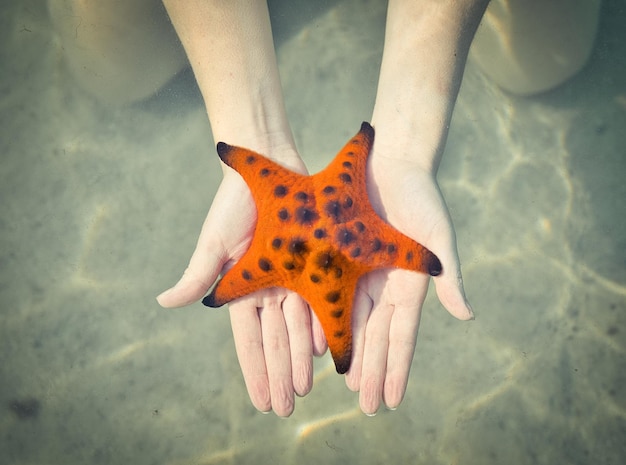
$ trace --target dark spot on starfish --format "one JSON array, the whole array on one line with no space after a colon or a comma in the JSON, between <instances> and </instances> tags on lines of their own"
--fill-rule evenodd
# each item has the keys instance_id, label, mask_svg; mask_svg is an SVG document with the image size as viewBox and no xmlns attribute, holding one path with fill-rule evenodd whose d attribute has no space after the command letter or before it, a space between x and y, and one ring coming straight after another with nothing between
<instances>
[{"instance_id":1,"label":"dark spot on starfish","mask_svg":"<svg viewBox=\"0 0 626 465\"><path fill-rule=\"evenodd\" d=\"M337 222L341 221L340 220L341 207L338 201L334 200L336 201L329 201L325 206L325 212Z\"/></svg>"},{"instance_id":2,"label":"dark spot on starfish","mask_svg":"<svg viewBox=\"0 0 626 465\"><path fill-rule=\"evenodd\" d=\"M353 166L351 162L347 161L345 161L341 164L346 168L348 169L352 169Z\"/></svg>"},{"instance_id":3,"label":"dark spot on starfish","mask_svg":"<svg viewBox=\"0 0 626 465\"><path fill-rule=\"evenodd\" d=\"M333 335L334 337L339 339L344 337L345 334L344 331L338 330L339 331L335 331Z\"/></svg>"},{"instance_id":4,"label":"dark spot on starfish","mask_svg":"<svg viewBox=\"0 0 626 465\"><path fill-rule=\"evenodd\" d=\"M258 261L258 265L261 270L267 272L271 270L272 269L272 265L270 261L268 259L261 257Z\"/></svg>"},{"instance_id":5,"label":"dark spot on starfish","mask_svg":"<svg viewBox=\"0 0 626 465\"><path fill-rule=\"evenodd\" d=\"M341 173L339 176L339 179L345 184L351 184L352 182L352 178L349 174L345 173Z\"/></svg>"},{"instance_id":6,"label":"dark spot on starfish","mask_svg":"<svg viewBox=\"0 0 626 465\"><path fill-rule=\"evenodd\" d=\"M413 253L414 252L410 251L406 253L406 260L407 262L411 262L413 258Z\"/></svg>"},{"instance_id":7,"label":"dark spot on starfish","mask_svg":"<svg viewBox=\"0 0 626 465\"><path fill-rule=\"evenodd\" d=\"M356 258L356 257L360 256L361 252L361 249L358 247L357 247L353 249L350 254L352 258Z\"/></svg>"},{"instance_id":8,"label":"dark spot on starfish","mask_svg":"<svg viewBox=\"0 0 626 465\"><path fill-rule=\"evenodd\" d=\"M350 348L340 355L342 357L335 360L336 370L338 374L345 374L350 367L351 361L351 350Z\"/></svg>"},{"instance_id":9,"label":"dark spot on starfish","mask_svg":"<svg viewBox=\"0 0 626 465\"><path fill-rule=\"evenodd\" d=\"M285 196L287 194L288 190L286 186L282 185L277 185L274 190L274 195L279 198L281 198Z\"/></svg>"},{"instance_id":10,"label":"dark spot on starfish","mask_svg":"<svg viewBox=\"0 0 626 465\"><path fill-rule=\"evenodd\" d=\"M209 307L216 308L220 306L221 306L222 302L217 303L215 295L215 288L213 291L202 299L202 304Z\"/></svg>"},{"instance_id":11,"label":"dark spot on starfish","mask_svg":"<svg viewBox=\"0 0 626 465\"><path fill-rule=\"evenodd\" d=\"M315 260L316 265L320 268L326 270L328 270L332 264L332 259L333 261L332 255L328 252L323 252L319 254L318 254Z\"/></svg>"},{"instance_id":12,"label":"dark spot on starfish","mask_svg":"<svg viewBox=\"0 0 626 465\"><path fill-rule=\"evenodd\" d=\"M348 245L352 243L356 238L353 232L346 228L342 228L338 230L336 238L339 243L344 245Z\"/></svg>"},{"instance_id":13,"label":"dark spot on starfish","mask_svg":"<svg viewBox=\"0 0 626 465\"><path fill-rule=\"evenodd\" d=\"M342 309L337 309L331 312L331 316L335 318L340 318L343 316L344 310Z\"/></svg>"},{"instance_id":14,"label":"dark spot on starfish","mask_svg":"<svg viewBox=\"0 0 626 465\"><path fill-rule=\"evenodd\" d=\"M251 164L252 164L256 161L256 157L252 155L248 155L246 159L246 163L250 165Z\"/></svg>"},{"instance_id":15,"label":"dark spot on starfish","mask_svg":"<svg viewBox=\"0 0 626 465\"><path fill-rule=\"evenodd\" d=\"M387 247L387 252L390 254L392 254L396 252L396 246L393 244L388 244Z\"/></svg>"},{"instance_id":16,"label":"dark spot on starfish","mask_svg":"<svg viewBox=\"0 0 626 465\"><path fill-rule=\"evenodd\" d=\"M298 223L303 225L312 223L316 221L319 217L317 213L313 210L303 206L299 206L295 211L295 218Z\"/></svg>"},{"instance_id":17,"label":"dark spot on starfish","mask_svg":"<svg viewBox=\"0 0 626 465\"><path fill-rule=\"evenodd\" d=\"M277 250L281 247L282 243L283 242L281 238L274 238L271 244L273 249Z\"/></svg>"},{"instance_id":18,"label":"dark spot on starfish","mask_svg":"<svg viewBox=\"0 0 626 465\"><path fill-rule=\"evenodd\" d=\"M355 227L358 232L361 233L365 230L365 225L360 221L356 221L354 224Z\"/></svg>"},{"instance_id":19,"label":"dark spot on starfish","mask_svg":"<svg viewBox=\"0 0 626 465\"><path fill-rule=\"evenodd\" d=\"M319 275L315 274L311 274L310 277L311 282L315 283L319 283L321 279Z\"/></svg>"},{"instance_id":20,"label":"dark spot on starfish","mask_svg":"<svg viewBox=\"0 0 626 465\"><path fill-rule=\"evenodd\" d=\"M270 174L270 170L266 168L264 168L259 171L259 175L262 177L266 177Z\"/></svg>"},{"instance_id":21,"label":"dark spot on starfish","mask_svg":"<svg viewBox=\"0 0 626 465\"><path fill-rule=\"evenodd\" d=\"M304 202L306 203L309 199L309 195L305 192L301 191L298 191L294 196L295 199L299 201Z\"/></svg>"},{"instance_id":22,"label":"dark spot on starfish","mask_svg":"<svg viewBox=\"0 0 626 465\"><path fill-rule=\"evenodd\" d=\"M363 122L360 129L359 133L360 133L366 136L368 140L368 142L371 142L374 137L374 129L369 123L365 122Z\"/></svg>"},{"instance_id":23,"label":"dark spot on starfish","mask_svg":"<svg viewBox=\"0 0 626 465\"><path fill-rule=\"evenodd\" d=\"M247 281L251 280L252 278L252 274L247 270L242 270L242 272L241 274L243 279Z\"/></svg>"},{"instance_id":24,"label":"dark spot on starfish","mask_svg":"<svg viewBox=\"0 0 626 465\"><path fill-rule=\"evenodd\" d=\"M347 156L354 157L354 155L355 155L353 151L348 151L346 154Z\"/></svg>"},{"instance_id":25,"label":"dark spot on starfish","mask_svg":"<svg viewBox=\"0 0 626 465\"><path fill-rule=\"evenodd\" d=\"M329 195L335 193L336 189L334 186L329 186L331 185L324 187L322 191L324 194Z\"/></svg>"},{"instance_id":26,"label":"dark spot on starfish","mask_svg":"<svg viewBox=\"0 0 626 465\"><path fill-rule=\"evenodd\" d=\"M375 252L379 251L380 250L382 246L382 242L377 238L375 238L372 243L372 251Z\"/></svg>"},{"instance_id":27,"label":"dark spot on starfish","mask_svg":"<svg viewBox=\"0 0 626 465\"><path fill-rule=\"evenodd\" d=\"M340 299L341 295L340 291L331 291L324 296L325 300L330 303L334 303L338 301Z\"/></svg>"},{"instance_id":28,"label":"dark spot on starfish","mask_svg":"<svg viewBox=\"0 0 626 465\"><path fill-rule=\"evenodd\" d=\"M304 240L298 238L290 241L288 248L289 252L293 254L300 255L307 252L308 250L306 243Z\"/></svg>"},{"instance_id":29,"label":"dark spot on starfish","mask_svg":"<svg viewBox=\"0 0 626 465\"><path fill-rule=\"evenodd\" d=\"M351 197L347 196L344 201L344 208L351 208L353 204L353 200Z\"/></svg>"},{"instance_id":30,"label":"dark spot on starfish","mask_svg":"<svg viewBox=\"0 0 626 465\"><path fill-rule=\"evenodd\" d=\"M287 261L283 263L283 267L287 270L292 270L296 267L293 261Z\"/></svg>"},{"instance_id":31,"label":"dark spot on starfish","mask_svg":"<svg viewBox=\"0 0 626 465\"><path fill-rule=\"evenodd\" d=\"M442 267L441 263L438 258L434 255L432 255L432 259L429 261L428 266L428 273L432 276L436 276L440 275L442 271Z\"/></svg>"},{"instance_id":32,"label":"dark spot on starfish","mask_svg":"<svg viewBox=\"0 0 626 465\"><path fill-rule=\"evenodd\" d=\"M320 229L314 229L314 237L318 239L321 239L325 237L326 236L326 232L325 229L318 228Z\"/></svg>"},{"instance_id":33,"label":"dark spot on starfish","mask_svg":"<svg viewBox=\"0 0 626 465\"><path fill-rule=\"evenodd\" d=\"M223 159L224 155L225 156L231 151L233 147L223 142L218 142L216 148L219 156Z\"/></svg>"},{"instance_id":34,"label":"dark spot on starfish","mask_svg":"<svg viewBox=\"0 0 626 465\"><path fill-rule=\"evenodd\" d=\"M288 210L284 208L280 210L279 209L278 216L279 218L284 221L288 220L290 217L289 212L287 211Z\"/></svg>"},{"instance_id":35,"label":"dark spot on starfish","mask_svg":"<svg viewBox=\"0 0 626 465\"><path fill-rule=\"evenodd\" d=\"M343 273L343 272L342 268L338 267L335 267L335 277L336 279L340 279L342 277Z\"/></svg>"}]
</instances>

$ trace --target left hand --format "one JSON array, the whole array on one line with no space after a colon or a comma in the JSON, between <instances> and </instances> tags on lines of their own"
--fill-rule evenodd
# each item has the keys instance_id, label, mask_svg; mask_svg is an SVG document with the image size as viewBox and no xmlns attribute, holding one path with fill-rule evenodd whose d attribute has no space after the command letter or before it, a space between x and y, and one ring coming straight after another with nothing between
<instances>
[{"instance_id":1,"label":"left hand","mask_svg":"<svg viewBox=\"0 0 626 465\"><path fill-rule=\"evenodd\" d=\"M262 412L273 410L278 416L289 416L294 410L294 394L302 397L310 391L313 381L313 355L319 355L327 349L321 326L303 299L295 293L279 287L274 287L260 290L249 295L233 301L229 306L232 330L238 358L251 401L256 408ZM179 282L156 299L164 307L179 307L193 303L204 296L223 270L241 257L250 244L257 218L256 209L249 189L242 178L231 168L224 166L224 178L214 199L188 266ZM305 167L299 158L292 154L290 161L292 167L304 173Z\"/></svg>"},{"instance_id":2,"label":"left hand","mask_svg":"<svg viewBox=\"0 0 626 465\"><path fill-rule=\"evenodd\" d=\"M405 392L414 351L422 307L428 288L430 276L399 269L386 269L372 272L364 276L359 283L353 310L353 360L345 381L351 390L360 392L360 406L365 414L375 414L382 400L389 409L395 409L401 402ZM466 320L474 317L464 293L454 230L449 213L434 176L416 164L380 155L374 146L368 166L368 191L371 203L380 216L401 231L434 252L443 264L443 273L434 279L440 303L456 318Z\"/></svg>"}]
</instances>

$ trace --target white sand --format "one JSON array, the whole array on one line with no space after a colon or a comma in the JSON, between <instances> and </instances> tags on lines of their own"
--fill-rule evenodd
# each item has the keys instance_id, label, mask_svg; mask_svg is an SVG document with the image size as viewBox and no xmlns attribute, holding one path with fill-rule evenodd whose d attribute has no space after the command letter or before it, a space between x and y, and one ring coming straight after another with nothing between
<instances>
[{"instance_id":1,"label":"white sand","mask_svg":"<svg viewBox=\"0 0 626 465\"><path fill-rule=\"evenodd\" d=\"M475 322L455 322L431 295L426 303L408 394L399 409L369 418L359 412L357 398L334 372L329 355L316 362L318 373L313 393L297 402L295 414L287 420L257 413L249 402L236 359L226 310L209 310L198 303L180 310L159 309L153 297L175 281L184 268L221 176L207 119L195 93L180 80L168 94L129 108L107 108L76 88L62 66L60 51L41 1L29 0L5 6L0 21L0 303L0 464L263 464L267 463L364 464L618 464L626 458L626 372L624 364L626 321L626 46L624 27L626 12L618 0L605 2L596 50L587 68L565 86L539 97L520 99L501 93L469 63L439 177L456 224L467 292L478 316ZM312 171L320 169L371 114L382 44L383 3L348 0L305 22L305 26L282 41L278 53L288 109L299 147Z\"/></svg>"}]
</instances>

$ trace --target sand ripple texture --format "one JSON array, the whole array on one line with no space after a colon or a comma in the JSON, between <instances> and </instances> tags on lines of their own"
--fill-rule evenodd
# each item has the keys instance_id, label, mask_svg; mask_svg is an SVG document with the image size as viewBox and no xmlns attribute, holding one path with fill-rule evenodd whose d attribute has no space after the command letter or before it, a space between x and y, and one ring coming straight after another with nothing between
<instances>
[{"instance_id":1,"label":"sand ripple texture","mask_svg":"<svg viewBox=\"0 0 626 465\"><path fill-rule=\"evenodd\" d=\"M456 225L466 290L478 317L472 322L457 322L442 309L432 291L426 302L407 394L399 409L368 418L358 410L358 400L334 371L329 355L316 361L314 390L296 403L295 413L287 420L257 413L249 402L235 356L227 310L209 310L198 304L179 310L161 310L153 298L180 277L221 177L206 115L190 75L182 76L149 102L124 108L105 106L75 87L66 71L42 1L27 0L6 8L0 27L0 153L0 319L0 464L259 464L263 463L342 464L618 464L626 458L626 265L626 154L626 67L625 12L619 1L605 1L598 41L589 65L574 79L553 92L530 98L515 98L497 89L469 62L438 178ZM277 36L279 61L288 110L299 147L312 172L325 165L359 123L370 118L382 45L383 2L350 0L336 4Z\"/></svg>"}]
</instances>

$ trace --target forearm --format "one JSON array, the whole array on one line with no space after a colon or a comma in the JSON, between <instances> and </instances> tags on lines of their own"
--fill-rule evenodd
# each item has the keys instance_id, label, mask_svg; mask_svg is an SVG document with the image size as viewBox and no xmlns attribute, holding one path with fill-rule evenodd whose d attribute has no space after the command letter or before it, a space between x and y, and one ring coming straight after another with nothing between
<instances>
[{"instance_id":1,"label":"forearm","mask_svg":"<svg viewBox=\"0 0 626 465\"><path fill-rule=\"evenodd\" d=\"M382 151L395 157L414 162L435 173L439 164L455 102L461 82L467 55L473 36L489 0L390 0L386 28L384 52L372 122L376 129L376 144Z\"/></svg>"},{"instance_id":2,"label":"forearm","mask_svg":"<svg viewBox=\"0 0 626 465\"><path fill-rule=\"evenodd\" d=\"M186 51L205 102L215 141L223 141L265 153L271 157L273 153L294 151L294 143L286 117L266 2L257 0L163 0L167 10Z\"/></svg>"}]
</instances>

